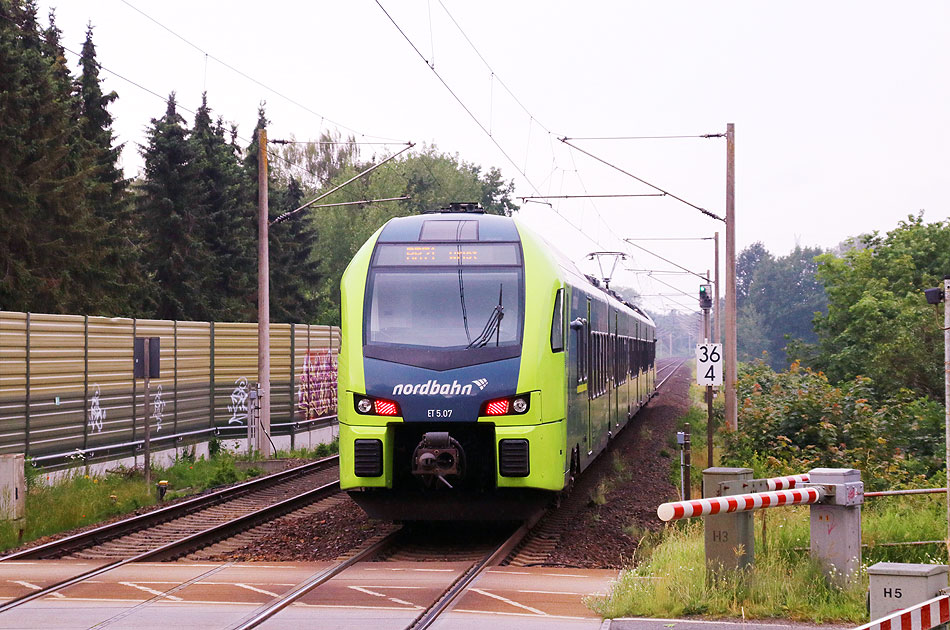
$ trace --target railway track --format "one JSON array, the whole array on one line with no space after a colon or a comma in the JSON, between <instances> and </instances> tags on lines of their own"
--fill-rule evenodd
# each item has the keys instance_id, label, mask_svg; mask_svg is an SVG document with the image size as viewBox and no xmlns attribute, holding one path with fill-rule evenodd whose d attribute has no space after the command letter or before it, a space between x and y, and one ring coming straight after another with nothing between
<instances>
[{"instance_id":1,"label":"railway track","mask_svg":"<svg viewBox=\"0 0 950 630\"><path fill-rule=\"evenodd\" d=\"M107 560L101 566L0 604L0 613L133 562L173 560L331 497L339 492L336 456L258 479L45 544L4 556L0 562L34 559L73 558Z\"/></svg>"},{"instance_id":2,"label":"railway track","mask_svg":"<svg viewBox=\"0 0 950 630\"><path fill-rule=\"evenodd\" d=\"M282 516L300 513L323 501L340 502L335 458L328 459L199 497L155 511L3 557L0 561L45 558L73 558L106 560L102 566L0 605L0 613L132 562L167 560L185 557L198 558L196 551L235 537L242 531L245 536L256 536ZM431 527L423 530L405 527L380 536L264 605L231 628L235 630L257 627L349 567L367 561L415 561L469 563L468 568L407 626L412 630L428 629L490 567L506 563L523 566L542 563L560 537L544 535L547 530L559 532L558 522L570 519L573 511L565 503L561 508L539 514L513 531L484 533L480 536L448 534L443 539L433 538ZM659 389L686 359L658 364ZM572 501L586 501L585 497L575 491Z\"/></svg>"},{"instance_id":3,"label":"railway track","mask_svg":"<svg viewBox=\"0 0 950 630\"><path fill-rule=\"evenodd\" d=\"M468 536L456 531L443 537L435 536L435 541L429 529L406 526L368 543L356 553L314 574L308 579L254 611L228 630L248 630L258 627L343 571L361 562L413 560L466 561L471 564L450 584L407 626L407 630L426 630L451 608L453 603L470 588L485 571L502 563L522 541L544 512L540 512L517 527L509 527L503 534L481 533L480 539L473 547Z\"/></svg>"},{"instance_id":4,"label":"railway track","mask_svg":"<svg viewBox=\"0 0 950 630\"><path fill-rule=\"evenodd\" d=\"M668 358L662 360L663 365L659 365L660 361L658 359L657 377L662 379L656 385L657 391L677 370L681 366L690 359L686 358Z\"/></svg>"}]
</instances>

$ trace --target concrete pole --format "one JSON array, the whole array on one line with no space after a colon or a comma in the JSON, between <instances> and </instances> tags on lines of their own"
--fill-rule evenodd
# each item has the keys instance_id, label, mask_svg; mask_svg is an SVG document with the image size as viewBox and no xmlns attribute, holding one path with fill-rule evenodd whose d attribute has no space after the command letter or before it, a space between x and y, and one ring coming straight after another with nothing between
<instances>
[{"instance_id":1,"label":"concrete pole","mask_svg":"<svg viewBox=\"0 0 950 630\"><path fill-rule=\"evenodd\" d=\"M728 427L732 430L737 430L737 324L736 299L735 203L735 146L734 123L727 123L726 213L726 323L724 355L725 364L724 383L725 418Z\"/></svg>"},{"instance_id":2,"label":"concrete pole","mask_svg":"<svg viewBox=\"0 0 950 630\"><path fill-rule=\"evenodd\" d=\"M720 283L719 272L720 268L719 261L719 231L714 233L714 247L715 251L714 256L715 261L714 268L714 281L715 285L714 294L714 316L715 326L713 336L714 343L721 343L721 327L722 325L720 307Z\"/></svg>"},{"instance_id":3,"label":"concrete pole","mask_svg":"<svg viewBox=\"0 0 950 630\"><path fill-rule=\"evenodd\" d=\"M270 391L269 302L269 229L267 139L266 129L259 129L258 142L259 234L258 248L259 262L258 286L258 378L260 385L260 414L256 448L262 456L267 457L271 455L269 442L270 428Z\"/></svg>"},{"instance_id":4,"label":"concrete pole","mask_svg":"<svg viewBox=\"0 0 950 630\"><path fill-rule=\"evenodd\" d=\"M947 505L948 527L947 545L948 557L950 557L950 275L946 275L944 279L944 340L945 344L944 353L945 383L945 429L947 478Z\"/></svg>"}]
</instances>

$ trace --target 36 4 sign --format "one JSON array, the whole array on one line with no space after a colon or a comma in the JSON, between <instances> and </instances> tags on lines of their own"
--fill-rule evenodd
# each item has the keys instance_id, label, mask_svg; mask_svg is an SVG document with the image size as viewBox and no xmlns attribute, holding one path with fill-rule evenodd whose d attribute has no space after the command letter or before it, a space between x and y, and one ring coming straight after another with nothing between
<instances>
[{"instance_id":1,"label":"36 4 sign","mask_svg":"<svg viewBox=\"0 0 950 630\"><path fill-rule=\"evenodd\" d=\"M701 386L721 386L723 381L723 373L722 344L697 344L696 349L696 377L697 383Z\"/></svg>"}]
</instances>

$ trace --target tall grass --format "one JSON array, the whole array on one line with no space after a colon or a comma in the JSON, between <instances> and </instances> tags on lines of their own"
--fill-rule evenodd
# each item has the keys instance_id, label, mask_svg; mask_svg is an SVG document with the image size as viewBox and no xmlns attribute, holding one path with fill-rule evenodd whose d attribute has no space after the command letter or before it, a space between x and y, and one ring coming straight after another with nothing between
<instances>
[{"instance_id":1,"label":"tall grass","mask_svg":"<svg viewBox=\"0 0 950 630\"><path fill-rule=\"evenodd\" d=\"M715 617L780 618L821 622L833 620L861 621L866 618L865 598L866 580L844 590L829 585L823 577L820 567L806 558L796 558L784 553L757 553L754 565L745 571L727 571L716 577L707 576L704 561L702 524L697 521L668 527L662 535L663 540L634 569L624 570L605 598L588 600L588 605L603 616L611 618L623 616L677 617L696 615Z\"/></svg>"},{"instance_id":2,"label":"tall grass","mask_svg":"<svg viewBox=\"0 0 950 630\"><path fill-rule=\"evenodd\" d=\"M5 550L42 537L86 526L154 504L157 500L155 489L146 485L140 471L119 469L107 475L91 476L78 471L60 482L49 484L35 468L28 475L28 489L25 501L26 517L20 523L0 522L0 550ZM224 450L212 459L181 458L168 468L152 468L153 481L168 480L167 500L199 492L209 488L239 481L261 473L258 469L241 470L236 467L234 457Z\"/></svg>"}]
</instances>

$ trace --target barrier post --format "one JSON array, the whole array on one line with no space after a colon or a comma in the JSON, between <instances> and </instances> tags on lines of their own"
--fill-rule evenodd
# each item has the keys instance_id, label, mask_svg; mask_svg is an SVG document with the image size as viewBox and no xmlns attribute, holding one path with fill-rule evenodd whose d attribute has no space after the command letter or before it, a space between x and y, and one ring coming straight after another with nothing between
<instances>
[{"instance_id":1,"label":"barrier post","mask_svg":"<svg viewBox=\"0 0 950 630\"><path fill-rule=\"evenodd\" d=\"M946 589L948 584L948 567L945 565L880 562L868 568L869 580L870 620L877 620L909 607L914 606L938 596L942 589Z\"/></svg>"},{"instance_id":2,"label":"barrier post","mask_svg":"<svg viewBox=\"0 0 950 630\"><path fill-rule=\"evenodd\" d=\"M741 512L704 516L704 536L707 571L712 573L746 567L752 564L754 557L753 512ZM752 480L753 472L752 468L738 468L712 467L703 470L703 498L735 495L748 492L748 482Z\"/></svg>"},{"instance_id":3,"label":"barrier post","mask_svg":"<svg viewBox=\"0 0 950 630\"><path fill-rule=\"evenodd\" d=\"M821 504L815 504L810 506L810 520L811 556L824 565L827 577L839 585L849 583L857 576L861 563L861 506L864 494L863 484L859 470L845 469L818 468L809 471L810 485L822 485L830 490Z\"/></svg>"}]
</instances>

